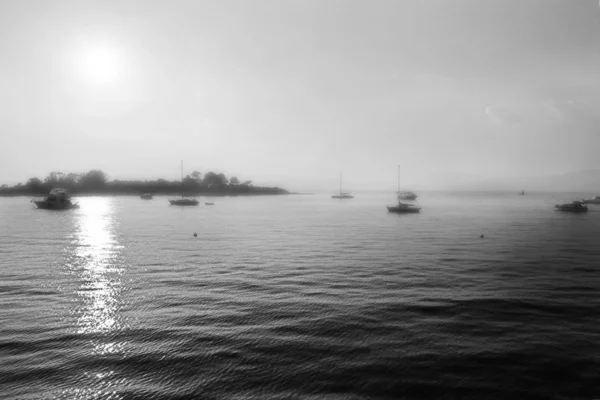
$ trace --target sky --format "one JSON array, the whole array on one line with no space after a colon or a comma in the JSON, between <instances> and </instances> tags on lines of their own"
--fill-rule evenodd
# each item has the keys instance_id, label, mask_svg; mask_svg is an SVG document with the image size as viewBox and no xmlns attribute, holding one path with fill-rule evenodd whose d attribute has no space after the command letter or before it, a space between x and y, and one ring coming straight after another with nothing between
<instances>
[{"instance_id":1,"label":"sky","mask_svg":"<svg viewBox=\"0 0 600 400\"><path fill-rule=\"evenodd\" d=\"M402 185L413 188L449 187L467 179L506 179L600 169L600 8L597 0L268 0L78 1L4 0L0 4L0 183L24 182L32 176L45 177L50 171L75 172L102 169L113 179L179 179L181 159L186 172L212 170L267 185L279 185L289 188L336 187L342 170L345 188L395 188L400 164Z\"/></svg>"}]
</instances>

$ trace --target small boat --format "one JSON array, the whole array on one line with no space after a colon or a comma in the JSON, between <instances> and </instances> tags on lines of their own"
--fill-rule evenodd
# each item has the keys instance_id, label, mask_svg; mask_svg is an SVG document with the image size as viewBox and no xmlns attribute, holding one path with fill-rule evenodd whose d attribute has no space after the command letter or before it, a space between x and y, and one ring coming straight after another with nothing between
<instances>
[{"instance_id":1,"label":"small boat","mask_svg":"<svg viewBox=\"0 0 600 400\"><path fill-rule=\"evenodd\" d=\"M414 192L410 191L400 191L400 167L398 164L398 186L397 197L398 201L403 200L416 200L417 196Z\"/></svg>"},{"instance_id":2,"label":"small boat","mask_svg":"<svg viewBox=\"0 0 600 400\"><path fill-rule=\"evenodd\" d=\"M32 200L38 209L63 210L72 209L76 209L80 206L76 203L72 203L71 198L69 194L67 189L56 188L52 189L49 195L42 200Z\"/></svg>"},{"instance_id":3,"label":"small boat","mask_svg":"<svg viewBox=\"0 0 600 400\"><path fill-rule=\"evenodd\" d=\"M400 200L401 198L400 193L411 193L415 196L410 198L412 200L416 199L416 195L411 192L400 192L400 166L398 166L398 192L397 190L398 198L398 204L393 206L386 206L388 212L401 213L419 213L422 208L411 204L402 203Z\"/></svg>"},{"instance_id":4,"label":"small boat","mask_svg":"<svg viewBox=\"0 0 600 400\"><path fill-rule=\"evenodd\" d=\"M183 161L181 161L181 176L182 188L181 199L175 199L169 200L170 205L185 206L195 206L199 204L199 201L195 199L185 198L184 199L183 186Z\"/></svg>"},{"instance_id":5,"label":"small boat","mask_svg":"<svg viewBox=\"0 0 600 400\"><path fill-rule=\"evenodd\" d=\"M414 192L409 191L405 191L403 192L399 192L398 195L398 200L416 200L417 196Z\"/></svg>"},{"instance_id":6,"label":"small boat","mask_svg":"<svg viewBox=\"0 0 600 400\"><path fill-rule=\"evenodd\" d=\"M555 209L558 211L575 212L587 212L588 210L587 206L586 206L580 201L573 201L572 203L568 203L557 205L555 205Z\"/></svg>"},{"instance_id":7,"label":"small boat","mask_svg":"<svg viewBox=\"0 0 600 400\"><path fill-rule=\"evenodd\" d=\"M582 200L582 203L587 204L600 204L600 196L595 196L591 199L586 199Z\"/></svg>"},{"instance_id":8,"label":"small boat","mask_svg":"<svg viewBox=\"0 0 600 400\"><path fill-rule=\"evenodd\" d=\"M205 202L205 205L214 205L214 203L212 202Z\"/></svg>"},{"instance_id":9,"label":"small boat","mask_svg":"<svg viewBox=\"0 0 600 400\"><path fill-rule=\"evenodd\" d=\"M524 195L525 193L523 190L522 191L517 194L519 195Z\"/></svg>"},{"instance_id":10,"label":"small boat","mask_svg":"<svg viewBox=\"0 0 600 400\"><path fill-rule=\"evenodd\" d=\"M149 200L153 199L153 198L152 194L148 193L143 193L145 194L140 195L140 198L145 200Z\"/></svg>"},{"instance_id":11,"label":"small boat","mask_svg":"<svg viewBox=\"0 0 600 400\"><path fill-rule=\"evenodd\" d=\"M334 199L351 199L355 197L350 194L350 193L342 191L342 175L340 172L340 189L339 194L334 195L330 196Z\"/></svg>"},{"instance_id":12,"label":"small boat","mask_svg":"<svg viewBox=\"0 0 600 400\"><path fill-rule=\"evenodd\" d=\"M340 192L340 194L338 195L332 195L331 197L334 199L352 199L355 197L350 194L346 192Z\"/></svg>"},{"instance_id":13,"label":"small boat","mask_svg":"<svg viewBox=\"0 0 600 400\"><path fill-rule=\"evenodd\" d=\"M181 199L177 199L169 200L169 201L171 205L186 206L195 206L199 204L198 200L192 199L183 198Z\"/></svg>"},{"instance_id":14,"label":"small boat","mask_svg":"<svg viewBox=\"0 0 600 400\"><path fill-rule=\"evenodd\" d=\"M398 205L392 206L385 206L388 210L388 212L401 213L416 213L420 212L421 208L411 204L407 204L399 202Z\"/></svg>"}]
</instances>

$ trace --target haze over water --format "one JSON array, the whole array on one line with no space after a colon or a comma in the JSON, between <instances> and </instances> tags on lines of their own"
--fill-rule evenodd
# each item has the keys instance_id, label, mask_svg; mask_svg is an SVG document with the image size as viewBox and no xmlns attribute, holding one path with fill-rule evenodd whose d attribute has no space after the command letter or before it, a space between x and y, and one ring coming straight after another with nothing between
<instances>
[{"instance_id":1,"label":"haze over water","mask_svg":"<svg viewBox=\"0 0 600 400\"><path fill-rule=\"evenodd\" d=\"M375 1L291 0L157 1L153 0L101 1L70 0L38 1L3 0L0 4L0 52L4 56L0 68L0 149L0 184L10 185L56 171L77 173L101 168L113 179L178 179L180 160L185 160L186 172L213 170L265 185L286 188L335 185L339 171L343 171L351 186L376 189L395 183L397 163L403 166L403 183L417 190L453 190L465 180L516 179L599 169L600 125L600 9L596 0L382 0ZM502 190L591 190L600 186L597 178L594 186L571 188L563 185L538 188L502 186Z\"/></svg>"},{"instance_id":2,"label":"haze over water","mask_svg":"<svg viewBox=\"0 0 600 400\"><path fill-rule=\"evenodd\" d=\"M454 193L421 193L421 214L399 215L386 213L384 204L394 202L393 193L359 192L352 201L331 200L327 195L210 198L216 205L185 208L171 207L164 196L146 202L136 197L81 197L81 209L54 213L35 209L22 197L0 199L0 398L85 399L157 399L162 398L257 399L295 398L299 399L486 398L589 399L600 396L600 306L597 294L600 287L600 206L592 206L586 215L553 212L553 202L572 199L579 194Z\"/></svg>"}]
</instances>

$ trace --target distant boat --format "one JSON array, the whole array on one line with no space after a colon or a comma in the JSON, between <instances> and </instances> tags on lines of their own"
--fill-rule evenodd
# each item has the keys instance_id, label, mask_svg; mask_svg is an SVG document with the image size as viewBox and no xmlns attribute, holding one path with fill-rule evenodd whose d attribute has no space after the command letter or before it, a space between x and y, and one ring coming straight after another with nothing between
<instances>
[{"instance_id":1,"label":"distant boat","mask_svg":"<svg viewBox=\"0 0 600 400\"><path fill-rule=\"evenodd\" d=\"M557 205L555 205L555 209L558 211L573 212L587 212L588 210L587 206L586 206L580 201L572 201L574 202Z\"/></svg>"},{"instance_id":2,"label":"distant boat","mask_svg":"<svg viewBox=\"0 0 600 400\"><path fill-rule=\"evenodd\" d=\"M600 196L595 196L591 199L586 199L582 201L582 203L587 204L600 204Z\"/></svg>"},{"instance_id":3,"label":"distant boat","mask_svg":"<svg viewBox=\"0 0 600 400\"><path fill-rule=\"evenodd\" d=\"M183 160L181 163L181 176L182 188L181 199L175 199L169 200L169 201L171 205L186 206L195 206L199 204L199 203L196 199L184 198L184 194L183 175Z\"/></svg>"},{"instance_id":4,"label":"distant boat","mask_svg":"<svg viewBox=\"0 0 600 400\"><path fill-rule=\"evenodd\" d=\"M208 206L213 205L215 204L212 202L205 202L205 205L210 205Z\"/></svg>"},{"instance_id":5,"label":"distant boat","mask_svg":"<svg viewBox=\"0 0 600 400\"><path fill-rule=\"evenodd\" d=\"M154 198L153 197L152 194L148 193L143 193L145 194L140 195L140 198L145 200L149 200Z\"/></svg>"},{"instance_id":6,"label":"distant boat","mask_svg":"<svg viewBox=\"0 0 600 400\"><path fill-rule=\"evenodd\" d=\"M422 208L411 204L402 203L400 200L400 177L399 179L400 173L400 168L398 165L398 204L393 206L386 206L388 212L401 213L419 213ZM413 198L416 199L416 194Z\"/></svg>"},{"instance_id":7,"label":"distant boat","mask_svg":"<svg viewBox=\"0 0 600 400\"><path fill-rule=\"evenodd\" d=\"M523 189L522 191L517 194L521 195L524 195L525 193Z\"/></svg>"},{"instance_id":8,"label":"distant boat","mask_svg":"<svg viewBox=\"0 0 600 400\"><path fill-rule=\"evenodd\" d=\"M392 206L386 206L389 212L400 213L416 213L420 212L421 208L411 204L408 204L399 202L398 205Z\"/></svg>"},{"instance_id":9,"label":"distant boat","mask_svg":"<svg viewBox=\"0 0 600 400\"><path fill-rule=\"evenodd\" d=\"M398 166L398 184L397 199L400 200L416 200L417 196L414 192L410 191L400 191L400 166Z\"/></svg>"},{"instance_id":10,"label":"distant boat","mask_svg":"<svg viewBox=\"0 0 600 400\"><path fill-rule=\"evenodd\" d=\"M339 195L332 195L331 197L335 199L351 199L355 197L350 194L351 193L343 192L342 189L342 175L340 172L340 188Z\"/></svg>"},{"instance_id":11,"label":"distant boat","mask_svg":"<svg viewBox=\"0 0 600 400\"><path fill-rule=\"evenodd\" d=\"M32 200L38 209L60 210L75 209L79 208L79 205L76 203L72 203L71 198L69 194L67 189L56 188L52 189L48 196L41 200Z\"/></svg>"},{"instance_id":12,"label":"distant boat","mask_svg":"<svg viewBox=\"0 0 600 400\"><path fill-rule=\"evenodd\" d=\"M409 191L405 191L403 192L399 192L398 195L398 199L401 200L416 200L417 196L414 192Z\"/></svg>"}]
</instances>

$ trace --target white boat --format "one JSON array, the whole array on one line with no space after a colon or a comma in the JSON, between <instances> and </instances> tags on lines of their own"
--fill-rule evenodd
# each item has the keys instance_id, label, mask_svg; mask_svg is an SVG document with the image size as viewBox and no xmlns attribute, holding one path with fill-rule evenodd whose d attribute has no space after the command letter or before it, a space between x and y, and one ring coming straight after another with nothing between
<instances>
[{"instance_id":1,"label":"white boat","mask_svg":"<svg viewBox=\"0 0 600 400\"><path fill-rule=\"evenodd\" d=\"M398 192L397 190L398 198L398 204L391 206L386 206L388 212L401 213L416 213L420 212L421 208L417 206L410 204L403 203L400 201L402 193L411 193L415 196L410 198L412 200L416 199L416 195L411 192L400 192L400 166L398 166Z\"/></svg>"},{"instance_id":2,"label":"white boat","mask_svg":"<svg viewBox=\"0 0 600 400\"><path fill-rule=\"evenodd\" d=\"M183 186L183 161L181 161L181 176L182 188L181 199L170 199L169 202L171 205L186 206L195 206L199 204L199 201L195 199L185 198L184 199Z\"/></svg>"},{"instance_id":3,"label":"white boat","mask_svg":"<svg viewBox=\"0 0 600 400\"><path fill-rule=\"evenodd\" d=\"M351 199L355 197L350 194L350 193L342 191L342 175L340 172L340 190L338 195L332 195L331 197L335 199Z\"/></svg>"},{"instance_id":4,"label":"white boat","mask_svg":"<svg viewBox=\"0 0 600 400\"><path fill-rule=\"evenodd\" d=\"M588 204L600 204L600 196L594 196L593 198L589 199L585 199L581 202L583 203Z\"/></svg>"}]
</instances>

